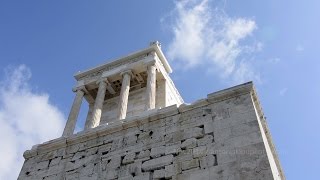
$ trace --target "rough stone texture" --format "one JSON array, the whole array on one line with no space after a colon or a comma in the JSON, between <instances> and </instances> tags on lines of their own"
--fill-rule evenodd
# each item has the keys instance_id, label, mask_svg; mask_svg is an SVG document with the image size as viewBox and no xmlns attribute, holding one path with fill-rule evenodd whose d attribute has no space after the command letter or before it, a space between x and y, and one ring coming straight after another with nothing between
<instances>
[{"instance_id":1,"label":"rough stone texture","mask_svg":"<svg viewBox=\"0 0 320 180\"><path fill-rule=\"evenodd\" d=\"M182 105L178 108L173 106L152 112L147 116L129 120L94 129L66 138L62 137L39 145L24 153L25 161L18 179L146 179L209 179L221 180L228 179L284 179L269 133L254 90L251 83L241 85L208 95L207 100L202 100L190 105Z\"/></svg>"}]
</instances>

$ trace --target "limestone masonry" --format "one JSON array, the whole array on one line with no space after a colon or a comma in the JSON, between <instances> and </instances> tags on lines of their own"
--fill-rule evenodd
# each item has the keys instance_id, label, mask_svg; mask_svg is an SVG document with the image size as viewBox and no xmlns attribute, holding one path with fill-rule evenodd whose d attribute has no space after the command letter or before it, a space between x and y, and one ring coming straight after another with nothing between
<instances>
[{"instance_id":1,"label":"limestone masonry","mask_svg":"<svg viewBox=\"0 0 320 180\"><path fill-rule=\"evenodd\" d=\"M116 60L76 74L77 85L73 88L75 98L62 137L32 147L24 153L25 161L18 179L71 180L76 179L91 180L110 179L135 180L164 179L227 180L247 179L254 180L285 179L275 148L252 82L246 83L210 94L205 99L201 99L189 105L185 104L169 75L172 71L170 66L162 52L158 42L154 42L147 48ZM89 110L83 131L73 134L83 99L89 103Z\"/></svg>"}]
</instances>

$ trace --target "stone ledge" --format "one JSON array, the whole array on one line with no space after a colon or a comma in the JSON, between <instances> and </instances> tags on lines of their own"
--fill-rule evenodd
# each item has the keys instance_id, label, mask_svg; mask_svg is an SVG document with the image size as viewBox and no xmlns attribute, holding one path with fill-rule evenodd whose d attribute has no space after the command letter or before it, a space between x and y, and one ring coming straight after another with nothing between
<instances>
[{"instance_id":1,"label":"stone ledge","mask_svg":"<svg viewBox=\"0 0 320 180\"><path fill-rule=\"evenodd\" d=\"M249 93L253 91L254 91L254 89L253 82L251 81L243 84L242 84L229 88L212 93L207 95L207 100L211 103L219 102L220 101L244 94Z\"/></svg>"},{"instance_id":2,"label":"stone ledge","mask_svg":"<svg viewBox=\"0 0 320 180\"><path fill-rule=\"evenodd\" d=\"M198 100L190 104L181 104L179 107L179 111L180 113L185 112L191 110L195 108L197 108L208 105L209 104L210 104L207 99L201 99L199 100Z\"/></svg>"}]
</instances>

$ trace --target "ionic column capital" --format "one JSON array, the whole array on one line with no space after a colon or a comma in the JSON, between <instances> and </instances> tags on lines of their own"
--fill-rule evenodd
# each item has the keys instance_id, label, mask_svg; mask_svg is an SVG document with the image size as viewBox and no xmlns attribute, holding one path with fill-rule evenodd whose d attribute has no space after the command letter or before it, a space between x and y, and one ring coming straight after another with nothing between
<instances>
[{"instance_id":1,"label":"ionic column capital","mask_svg":"<svg viewBox=\"0 0 320 180\"><path fill-rule=\"evenodd\" d=\"M96 81L96 84L100 85L99 84L101 83L105 83L108 87L110 84L110 83L107 78L100 78L100 79Z\"/></svg>"},{"instance_id":2,"label":"ionic column capital","mask_svg":"<svg viewBox=\"0 0 320 180\"><path fill-rule=\"evenodd\" d=\"M152 61L145 62L146 67L156 66L156 60L150 60Z\"/></svg>"},{"instance_id":3,"label":"ionic column capital","mask_svg":"<svg viewBox=\"0 0 320 180\"><path fill-rule=\"evenodd\" d=\"M126 70L120 73L120 74L122 77L127 74L130 75L131 78L133 75L132 71L130 70Z\"/></svg>"},{"instance_id":4,"label":"ionic column capital","mask_svg":"<svg viewBox=\"0 0 320 180\"><path fill-rule=\"evenodd\" d=\"M84 85L82 86L80 86L72 88L72 91L75 92L81 91L82 92L85 94L88 94L88 92Z\"/></svg>"},{"instance_id":5,"label":"ionic column capital","mask_svg":"<svg viewBox=\"0 0 320 180\"><path fill-rule=\"evenodd\" d=\"M106 86L107 90L112 94L115 94L116 93L114 89L112 88L111 84L108 80L107 77L106 77L99 79L96 83L97 85L98 83L99 87L101 82L105 84L102 85Z\"/></svg>"}]
</instances>

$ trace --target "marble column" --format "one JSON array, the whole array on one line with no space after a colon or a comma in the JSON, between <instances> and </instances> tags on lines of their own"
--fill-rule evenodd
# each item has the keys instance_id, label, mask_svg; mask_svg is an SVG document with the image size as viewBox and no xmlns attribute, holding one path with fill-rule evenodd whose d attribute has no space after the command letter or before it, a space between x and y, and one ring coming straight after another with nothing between
<instances>
[{"instance_id":1,"label":"marble column","mask_svg":"<svg viewBox=\"0 0 320 180\"><path fill-rule=\"evenodd\" d=\"M126 117L127 109L128 99L130 87L130 81L132 72L129 70L121 73L122 77L123 77L122 82L121 90L119 100L118 112L118 116L117 116L119 120L127 118Z\"/></svg>"},{"instance_id":2,"label":"marble column","mask_svg":"<svg viewBox=\"0 0 320 180\"><path fill-rule=\"evenodd\" d=\"M154 109L155 108L156 94L156 69L155 62L151 62L147 67L147 79L146 96L146 110Z\"/></svg>"},{"instance_id":3,"label":"marble column","mask_svg":"<svg viewBox=\"0 0 320 180\"><path fill-rule=\"evenodd\" d=\"M92 112L92 116L91 121L88 122L86 128L87 126L87 129L91 128L95 128L95 127L99 126L101 118L102 111L105 95L107 86L107 82L104 80L102 80L98 82L99 84L98 92L95 101L94 106Z\"/></svg>"},{"instance_id":4,"label":"marble column","mask_svg":"<svg viewBox=\"0 0 320 180\"><path fill-rule=\"evenodd\" d=\"M86 130L90 128L90 122L92 119L92 114L94 106L93 102L92 104L89 104L89 107L86 119L84 130Z\"/></svg>"},{"instance_id":5,"label":"marble column","mask_svg":"<svg viewBox=\"0 0 320 180\"><path fill-rule=\"evenodd\" d=\"M62 136L67 137L73 134L76 124L78 116L82 102L82 101L84 94L84 90L82 89L78 89L74 91L77 93L73 103L68 119L66 125L64 129L63 134Z\"/></svg>"}]
</instances>

